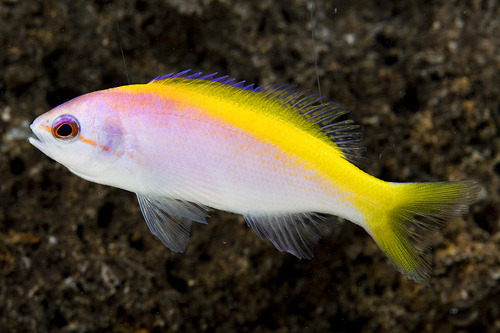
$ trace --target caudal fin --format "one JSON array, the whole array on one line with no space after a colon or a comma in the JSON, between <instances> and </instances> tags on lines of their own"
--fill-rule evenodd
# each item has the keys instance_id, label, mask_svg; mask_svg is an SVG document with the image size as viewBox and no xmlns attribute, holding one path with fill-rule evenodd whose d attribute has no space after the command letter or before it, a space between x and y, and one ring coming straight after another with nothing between
<instances>
[{"instance_id":1,"label":"caudal fin","mask_svg":"<svg viewBox=\"0 0 500 333\"><path fill-rule=\"evenodd\" d=\"M375 241L388 257L397 269L417 283L428 284L431 268L428 247L427 236L446 220L464 214L467 210L469 205L475 201L479 188L475 182L471 181L461 182L423 183L407 183L403 184L393 183L394 189L393 203L388 209L384 209L374 215L368 223L370 232Z\"/></svg>"}]
</instances>

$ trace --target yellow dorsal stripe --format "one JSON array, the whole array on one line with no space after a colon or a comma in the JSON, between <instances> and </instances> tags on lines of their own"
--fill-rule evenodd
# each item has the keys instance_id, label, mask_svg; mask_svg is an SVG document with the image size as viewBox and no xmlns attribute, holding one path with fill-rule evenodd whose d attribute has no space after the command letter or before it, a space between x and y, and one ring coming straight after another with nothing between
<instances>
[{"instance_id":1,"label":"yellow dorsal stripe","mask_svg":"<svg viewBox=\"0 0 500 333\"><path fill-rule=\"evenodd\" d=\"M153 93L175 101L180 104L188 105L201 110L208 116L218 119L253 136L257 139L270 143L288 153L308 162L305 166L314 168L328 177L338 186L354 194L364 194L363 197L376 200L381 194L379 185L383 182L363 172L344 158L341 150L325 135L321 131L318 126L304 119L300 114L288 110L278 101L265 97L265 93L246 91L216 82L179 79L174 80L154 81L146 85L133 85L121 87L126 91L134 93Z\"/></svg>"}]
</instances>

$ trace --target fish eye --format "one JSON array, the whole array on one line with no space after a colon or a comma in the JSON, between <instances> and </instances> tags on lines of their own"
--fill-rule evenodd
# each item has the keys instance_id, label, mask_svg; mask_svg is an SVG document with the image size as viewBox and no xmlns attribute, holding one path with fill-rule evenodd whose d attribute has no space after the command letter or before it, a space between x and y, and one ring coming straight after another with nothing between
<instances>
[{"instance_id":1,"label":"fish eye","mask_svg":"<svg viewBox=\"0 0 500 333\"><path fill-rule=\"evenodd\" d=\"M57 118L54 121L51 129L53 137L59 140L64 141L71 141L75 139L79 136L80 131L80 127L77 119L70 115L62 115Z\"/></svg>"}]
</instances>

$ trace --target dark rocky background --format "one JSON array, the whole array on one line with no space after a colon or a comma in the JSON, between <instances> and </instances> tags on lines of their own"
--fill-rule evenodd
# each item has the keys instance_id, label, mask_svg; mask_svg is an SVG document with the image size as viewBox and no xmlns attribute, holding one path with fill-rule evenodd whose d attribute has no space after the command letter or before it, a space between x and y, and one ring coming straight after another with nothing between
<instances>
[{"instance_id":1,"label":"dark rocky background","mask_svg":"<svg viewBox=\"0 0 500 333\"><path fill-rule=\"evenodd\" d=\"M362 331L417 332L500 331L500 137L500 11L496 0L315 1L314 30L319 64L316 70L311 35L311 14L305 0L257 1L210 0L124 1L36 1L2 0L0 6L0 329L6 332L177 332L188 331L229 332L270 331L277 332ZM352 110L351 117L363 125L368 160L365 170L388 181L428 181L478 179L482 188L479 200L464 217L452 220L432 239L434 266L431 287L418 286L395 271L363 229L344 222L316 247L316 259L305 262L277 251L268 241L260 241L239 216L219 212L213 213L209 225L194 225L190 243L185 254L172 253L149 233L133 194L84 181L43 155L28 143L29 125L35 117L66 100L88 92L128 83L119 46L121 41L131 83L144 83L158 75L189 68L206 72L216 71L263 85L290 83L317 92L316 71L319 75L322 94Z\"/></svg>"}]
</instances>

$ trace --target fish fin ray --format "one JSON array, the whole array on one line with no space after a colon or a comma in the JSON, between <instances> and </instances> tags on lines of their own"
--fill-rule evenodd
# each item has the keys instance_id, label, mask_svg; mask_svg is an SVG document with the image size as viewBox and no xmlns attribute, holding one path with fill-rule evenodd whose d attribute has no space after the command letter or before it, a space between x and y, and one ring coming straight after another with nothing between
<instances>
[{"instance_id":1,"label":"fish fin ray","mask_svg":"<svg viewBox=\"0 0 500 333\"><path fill-rule=\"evenodd\" d=\"M173 79L182 79L202 81L211 82L217 82L223 85L231 86L242 90L256 92L263 92L269 90L259 86L256 87L254 84L243 85L247 81L238 81L234 78L229 78L229 75L219 76L215 76L219 73L215 72L207 75L203 75L201 71L193 74L188 73L192 70L188 69L177 73L173 72L166 75L159 76L148 82L149 83L166 83Z\"/></svg>"},{"instance_id":2,"label":"fish fin ray","mask_svg":"<svg viewBox=\"0 0 500 333\"><path fill-rule=\"evenodd\" d=\"M262 239L267 237L279 251L290 253L301 259L311 259L314 257L313 250L314 245L330 230L325 218L320 215L313 213L296 213L294 214L287 214L271 216L267 215L257 215L245 214L244 217L247 223L256 233Z\"/></svg>"},{"instance_id":3,"label":"fish fin ray","mask_svg":"<svg viewBox=\"0 0 500 333\"><path fill-rule=\"evenodd\" d=\"M137 194L139 204L142 212L150 231L162 241L162 243L175 252L184 252L189 240L192 221L206 224L207 213L208 209L206 207L189 202L167 198L155 198Z\"/></svg>"},{"instance_id":4,"label":"fish fin ray","mask_svg":"<svg viewBox=\"0 0 500 333\"><path fill-rule=\"evenodd\" d=\"M380 212L371 217L369 225L369 231L373 238L395 267L401 272L415 282L427 285L429 284L431 268L431 258L429 249L428 236L447 220L465 213L469 205L475 201L479 190L477 183L470 181L462 181L460 182L423 183L394 183L395 199L394 206L387 211Z\"/></svg>"}]
</instances>

